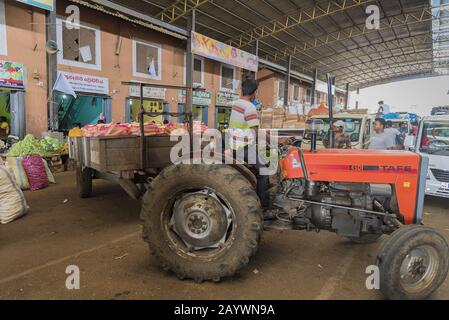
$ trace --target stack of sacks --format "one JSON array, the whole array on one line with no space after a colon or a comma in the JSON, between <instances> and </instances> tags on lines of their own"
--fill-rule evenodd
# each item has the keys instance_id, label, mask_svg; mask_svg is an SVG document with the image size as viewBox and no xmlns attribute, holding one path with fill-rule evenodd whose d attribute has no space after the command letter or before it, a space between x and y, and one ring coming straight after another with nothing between
<instances>
[{"instance_id":1,"label":"stack of sacks","mask_svg":"<svg viewBox=\"0 0 449 320\"><path fill-rule=\"evenodd\" d=\"M140 123L122 124L111 124L88 125L82 128L83 136L88 137L100 137L113 136L117 137L122 136L140 136L141 134ZM188 124L168 124L146 123L144 125L144 132L145 136L169 136L174 132L178 132L182 129L188 130ZM197 134L205 132L208 128L205 124L195 120L193 130Z\"/></svg>"},{"instance_id":2,"label":"stack of sacks","mask_svg":"<svg viewBox=\"0 0 449 320\"><path fill-rule=\"evenodd\" d=\"M13 175L17 184L21 190L27 190L36 189L41 182L34 184L32 189L31 187L27 172L24 167L23 162L24 164L24 158L16 157L7 157L6 166L9 168ZM33 162L36 163L38 158L39 158L45 171L46 175L47 184L49 183L53 184L56 183L54 176L49 167L47 161L35 155ZM40 172L42 172L42 168L39 164Z\"/></svg>"},{"instance_id":3,"label":"stack of sacks","mask_svg":"<svg viewBox=\"0 0 449 320\"><path fill-rule=\"evenodd\" d=\"M29 209L27 205L23 194L20 188L17 184L15 180L14 176L8 167L0 163L0 224L6 224L25 215Z\"/></svg>"}]
</instances>

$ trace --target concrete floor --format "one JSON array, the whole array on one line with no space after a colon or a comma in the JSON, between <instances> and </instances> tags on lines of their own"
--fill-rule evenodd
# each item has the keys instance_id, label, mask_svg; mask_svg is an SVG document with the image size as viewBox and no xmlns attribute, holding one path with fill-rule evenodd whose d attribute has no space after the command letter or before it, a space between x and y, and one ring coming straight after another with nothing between
<instances>
[{"instance_id":1,"label":"concrete floor","mask_svg":"<svg viewBox=\"0 0 449 320\"><path fill-rule=\"evenodd\" d=\"M233 278L218 284L210 283L196 284L192 281L181 281L169 273L162 271L155 260L149 256L146 244L141 240L139 218L139 202L130 200L119 187L104 181L97 181L94 185L95 197L84 200L77 199L73 173L64 173L56 176L58 184L45 190L25 194L31 208L27 216L8 225L0 226L0 299L383 299L378 291L370 291L365 288L365 270L367 266L373 264L379 244L369 245L355 245L326 231L319 234L294 231L265 231L260 249L248 267ZM427 198L425 208L426 224L437 228L449 239L449 200ZM81 290L68 291L65 286L66 277L65 270L68 265L78 265L81 271ZM449 278L435 295L433 299L449 299Z\"/></svg>"}]
</instances>

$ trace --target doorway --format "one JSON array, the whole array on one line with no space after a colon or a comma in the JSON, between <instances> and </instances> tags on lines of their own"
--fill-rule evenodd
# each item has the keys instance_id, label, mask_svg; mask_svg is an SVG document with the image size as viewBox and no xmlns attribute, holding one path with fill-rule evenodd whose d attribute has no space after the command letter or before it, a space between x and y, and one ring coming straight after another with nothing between
<instances>
[{"instance_id":1,"label":"doorway","mask_svg":"<svg viewBox=\"0 0 449 320\"><path fill-rule=\"evenodd\" d=\"M62 94L57 94L55 98L58 106L58 117L59 129L63 131L67 131L79 125L82 127L86 125L94 125L98 123L100 119L100 115L103 114L105 118L105 122L108 123L112 121L111 106L111 98L103 96L78 94L76 100L73 96Z\"/></svg>"},{"instance_id":2,"label":"doorway","mask_svg":"<svg viewBox=\"0 0 449 320\"><path fill-rule=\"evenodd\" d=\"M24 95L24 91L16 91L5 89L0 88L0 137L6 137L9 135L17 136L21 139L23 139L25 135L25 116Z\"/></svg>"},{"instance_id":3,"label":"doorway","mask_svg":"<svg viewBox=\"0 0 449 320\"><path fill-rule=\"evenodd\" d=\"M128 123L135 122L139 122L138 117L140 110L140 99L132 99L128 98L126 101L126 122ZM158 100L154 100L144 99L143 103L145 111L152 112L159 112L161 113L168 110L168 105L162 101ZM144 122L149 122L149 123L153 122L157 124L162 124L168 121L168 116L161 115L153 117L145 115L144 118Z\"/></svg>"}]
</instances>

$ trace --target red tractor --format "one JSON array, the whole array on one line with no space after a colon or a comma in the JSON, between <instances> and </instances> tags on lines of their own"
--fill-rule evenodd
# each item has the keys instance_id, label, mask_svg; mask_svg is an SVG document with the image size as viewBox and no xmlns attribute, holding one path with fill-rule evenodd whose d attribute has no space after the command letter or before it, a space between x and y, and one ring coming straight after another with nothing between
<instances>
[{"instance_id":1,"label":"red tractor","mask_svg":"<svg viewBox=\"0 0 449 320\"><path fill-rule=\"evenodd\" d=\"M447 276L449 264L449 247L445 239L436 231L422 224L424 198L428 160L415 153L387 151L315 150L306 151L294 146L282 147L279 173L271 179L277 182L271 200L271 209L278 221L273 222L290 229L311 231L328 230L357 243L373 243L384 234L391 235L384 243L376 261L380 271L380 289L388 299L425 299L441 286ZM232 276L240 269L247 265L257 249L264 229L263 208L255 190L255 175L244 165L186 165L180 164L167 167L153 179L144 197L141 217L143 221L143 237L148 243L151 251L160 261L164 269L172 271L181 279L189 278L199 282L210 280L217 282L226 277Z\"/></svg>"}]
</instances>

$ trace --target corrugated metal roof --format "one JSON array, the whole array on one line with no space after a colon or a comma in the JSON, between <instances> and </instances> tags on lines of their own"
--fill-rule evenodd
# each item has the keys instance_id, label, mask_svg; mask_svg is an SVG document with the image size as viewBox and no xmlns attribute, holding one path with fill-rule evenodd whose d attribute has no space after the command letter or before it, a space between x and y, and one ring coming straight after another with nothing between
<instances>
[{"instance_id":1,"label":"corrugated metal roof","mask_svg":"<svg viewBox=\"0 0 449 320\"><path fill-rule=\"evenodd\" d=\"M292 69L310 75L316 67L321 76L330 73L336 77L337 85L342 86L349 82L352 88L365 87L401 79L447 72L449 54L446 49L449 38L447 29L441 29L441 25L449 22L448 17L449 7L442 6L449 0L253 0L116 0L110 1L181 27L186 28L186 17L192 9L196 10L196 31L245 50L252 51L254 44L258 41L259 55L265 59L280 64L286 64L288 56L292 56ZM378 30L371 30L366 27L367 14L366 8L371 5L377 6L380 13L380 25ZM445 48L437 54L435 48ZM437 20L439 27L434 27ZM91 0L98 3L102 0Z\"/></svg>"}]
</instances>

